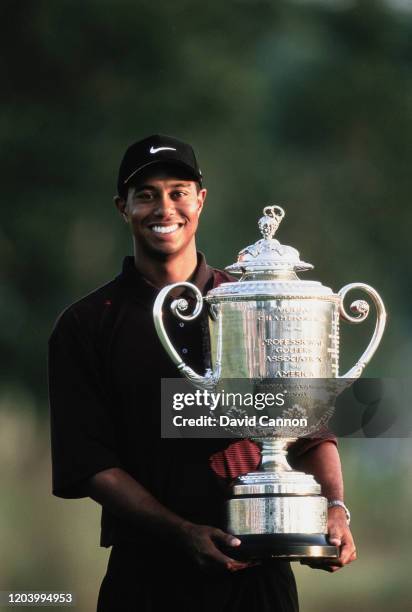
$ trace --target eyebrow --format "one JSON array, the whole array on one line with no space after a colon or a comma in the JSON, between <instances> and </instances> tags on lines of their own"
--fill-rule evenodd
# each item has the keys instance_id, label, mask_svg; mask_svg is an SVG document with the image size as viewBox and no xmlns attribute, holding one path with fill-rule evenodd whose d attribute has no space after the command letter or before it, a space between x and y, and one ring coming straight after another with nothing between
<instances>
[{"instance_id":1,"label":"eyebrow","mask_svg":"<svg viewBox=\"0 0 412 612\"><path fill-rule=\"evenodd\" d=\"M136 192L144 190L150 190L155 191L157 188L155 186L148 184L141 184L143 185L139 185L135 186L135 192ZM184 183L180 182L178 183L174 183L169 187L172 188L183 187L187 187L191 184L189 182Z\"/></svg>"}]
</instances>

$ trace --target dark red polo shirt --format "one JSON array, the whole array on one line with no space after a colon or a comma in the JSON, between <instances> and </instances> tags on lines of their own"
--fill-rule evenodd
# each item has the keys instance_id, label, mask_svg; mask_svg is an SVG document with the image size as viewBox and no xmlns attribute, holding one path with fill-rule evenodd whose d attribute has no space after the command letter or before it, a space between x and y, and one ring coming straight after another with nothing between
<instances>
[{"instance_id":1,"label":"dark red polo shirt","mask_svg":"<svg viewBox=\"0 0 412 612\"><path fill-rule=\"evenodd\" d=\"M137 271L132 257L125 257L122 273L113 280L67 308L58 319L49 341L49 374L53 479L53 493L61 497L72 498L85 496L84 482L98 471L113 467L122 467L144 486L164 505L181 516L196 523L224 527L223 513L225 494L221 479L256 469L260 458L257 446L251 442L235 442L231 440L191 439L161 439L160 434L160 380L178 376L176 368L162 347L155 331L152 311L157 292ZM206 312L193 322L180 322L165 308L165 323L175 347L193 369L202 374L210 364L208 325ZM154 538L138 531L135 526L119 519L103 508L102 519L101 544L105 546L127 541L138 542L142 550ZM203 255L199 253L197 267L191 281L205 294L213 287L233 279L226 273L207 266ZM302 452L320 440L298 442L294 452Z\"/></svg>"}]
</instances>

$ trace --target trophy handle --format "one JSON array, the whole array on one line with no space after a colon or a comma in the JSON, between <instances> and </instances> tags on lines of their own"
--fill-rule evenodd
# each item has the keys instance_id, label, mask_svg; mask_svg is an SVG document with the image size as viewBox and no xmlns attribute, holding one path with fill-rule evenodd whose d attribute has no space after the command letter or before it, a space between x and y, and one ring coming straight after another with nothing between
<instances>
[{"instance_id":1,"label":"trophy handle","mask_svg":"<svg viewBox=\"0 0 412 612\"><path fill-rule=\"evenodd\" d=\"M369 285L362 283L352 283L343 287L338 293L341 299L340 304L340 314L342 318L352 323L358 323L362 322L368 317L369 311L369 304L363 300L357 300L351 304L350 309L358 316L352 316L345 311L344 300L348 292L354 289L360 289L364 291L371 297L376 309L377 318L373 335L369 344L360 358L352 368L339 378L359 378L365 367L369 362L379 345L385 328L386 320L386 311L382 300L378 293Z\"/></svg>"},{"instance_id":2,"label":"trophy handle","mask_svg":"<svg viewBox=\"0 0 412 612\"><path fill-rule=\"evenodd\" d=\"M174 315L184 321L190 321L196 319L202 310L203 302L203 297L199 289L191 283L187 282L178 282L162 288L155 301L153 309L154 324L159 338L164 348L181 373L196 387L209 390L213 389L219 380L221 368L221 315L214 315L219 318L219 333L218 352L214 371L207 369L204 376L199 375L185 363L175 349L168 336L163 323L163 305L166 298L169 293L176 288L181 287L186 287L192 290L196 298L196 305L194 311L190 314L186 315L182 314L188 307L188 303L186 299L182 298L175 299L170 306Z\"/></svg>"}]
</instances>

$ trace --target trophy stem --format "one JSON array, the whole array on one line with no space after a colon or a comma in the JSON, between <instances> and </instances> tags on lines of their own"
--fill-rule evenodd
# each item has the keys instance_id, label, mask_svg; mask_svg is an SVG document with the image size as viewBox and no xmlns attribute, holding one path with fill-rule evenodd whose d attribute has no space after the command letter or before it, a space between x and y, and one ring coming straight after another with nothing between
<instances>
[{"instance_id":1,"label":"trophy stem","mask_svg":"<svg viewBox=\"0 0 412 612\"><path fill-rule=\"evenodd\" d=\"M256 441L261 447L261 457L262 457L260 470L264 472L286 472L293 471L287 460L287 447L296 439L292 438L287 438L269 437L262 439L257 439Z\"/></svg>"}]
</instances>

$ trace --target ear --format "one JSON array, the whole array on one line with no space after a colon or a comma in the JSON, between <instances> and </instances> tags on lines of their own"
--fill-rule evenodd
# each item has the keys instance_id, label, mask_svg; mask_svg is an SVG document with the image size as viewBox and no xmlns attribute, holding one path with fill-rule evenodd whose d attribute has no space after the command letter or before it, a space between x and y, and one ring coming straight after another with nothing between
<instances>
[{"instance_id":1,"label":"ear","mask_svg":"<svg viewBox=\"0 0 412 612\"><path fill-rule=\"evenodd\" d=\"M202 212L203 207L207 194L207 190L208 189L204 188L200 190L197 195L198 205L198 213L200 216L201 210Z\"/></svg>"},{"instance_id":2,"label":"ear","mask_svg":"<svg viewBox=\"0 0 412 612\"><path fill-rule=\"evenodd\" d=\"M126 223L129 221L128 216L126 209L127 204L126 200L122 198L119 195L115 195L113 199L115 205L118 210Z\"/></svg>"}]
</instances>

